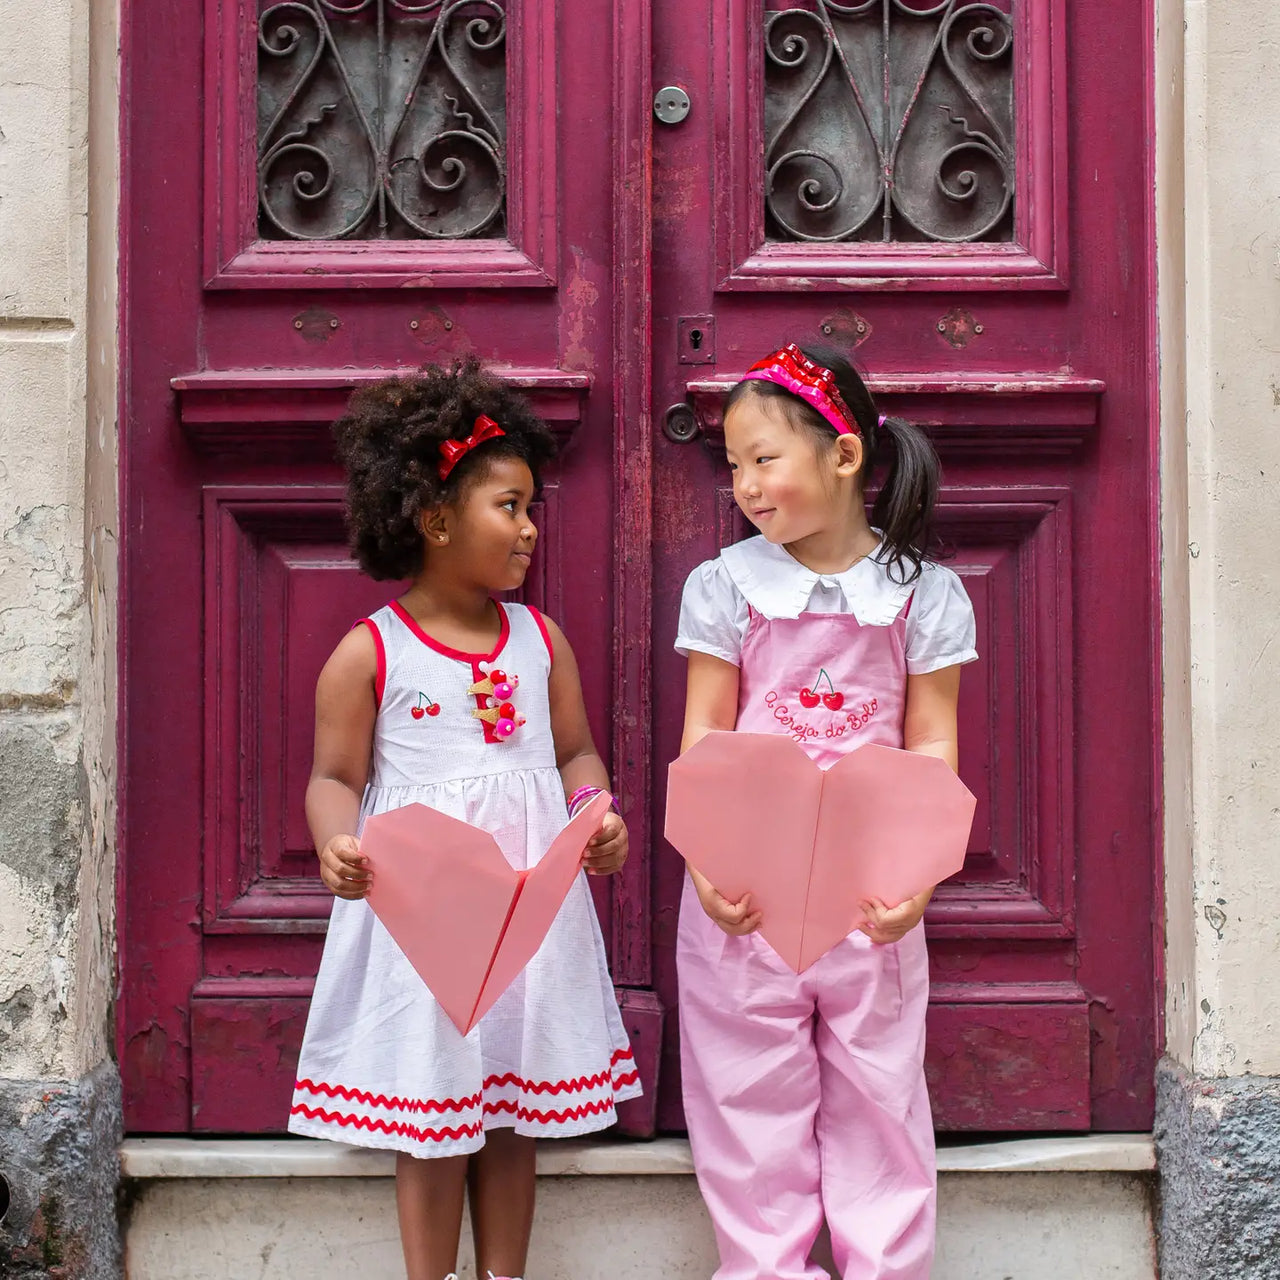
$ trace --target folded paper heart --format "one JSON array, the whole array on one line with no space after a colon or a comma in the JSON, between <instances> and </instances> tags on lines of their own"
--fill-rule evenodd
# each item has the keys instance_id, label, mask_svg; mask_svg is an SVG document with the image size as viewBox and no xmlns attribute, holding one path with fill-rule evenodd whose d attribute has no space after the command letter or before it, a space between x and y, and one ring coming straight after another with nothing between
<instances>
[{"instance_id":1,"label":"folded paper heart","mask_svg":"<svg viewBox=\"0 0 1280 1280\"><path fill-rule=\"evenodd\" d=\"M610 795L598 795L565 826L536 866L522 872L512 868L489 833L423 805L414 803L367 819L360 844L373 872L373 885L366 900L451 1020L464 1035L470 1032L535 955L578 874L584 849L599 829L611 802Z\"/></svg>"},{"instance_id":2,"label":"folded paper heart","mask_svg":"<svg viewBox=\"0 0 1280 1280\"><path fill-rule=\"evenodd\" d=\"M760 932L778 955L798 973L806 969L867 918L858 904L874 897L893 907L961 870L976 805L975 797L941 759L877 745L858 747L825 772L791 738L780 735L712 731L669 767L666 839L726 898L734 903L749 892L762 915Z\"/></svg>"}]
</instances>

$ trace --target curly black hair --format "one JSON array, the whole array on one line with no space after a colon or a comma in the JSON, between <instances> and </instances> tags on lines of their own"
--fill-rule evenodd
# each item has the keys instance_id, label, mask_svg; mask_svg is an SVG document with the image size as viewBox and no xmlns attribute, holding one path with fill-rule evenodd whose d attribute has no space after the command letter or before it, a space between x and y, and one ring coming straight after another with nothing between
<instances>
[{"instance_id":1,"label":"curly black hair","mask_svg":"<svg viewBox=\"0 0 1280 1280\"><path fill-rule=\"evenodd\" d=\"M467 356L447 370L431 364L417 374L387 379L354 392L345 415L333 427L338 454L347 474L346 515L350 548L364 571L377 580L410 577L422 568L423 542L419 521L422 511L459 497L467 487L486 475L491 463L498 458L517 458L528 464L537 485L541 468L556 455L555 439L522 395L483 368L476 356ZM481 414L493 419L506 434L484 442L463 456L443 482L438 475L441 445L448 439L466 439Z\"/></svg>"}]
</instances>

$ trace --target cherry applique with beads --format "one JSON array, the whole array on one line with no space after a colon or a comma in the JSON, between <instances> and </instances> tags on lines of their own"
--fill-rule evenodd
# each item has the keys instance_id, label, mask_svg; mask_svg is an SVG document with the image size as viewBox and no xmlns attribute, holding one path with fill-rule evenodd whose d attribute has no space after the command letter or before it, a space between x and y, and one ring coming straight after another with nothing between
<instances>
[{"instance_id":1,"label":"cherry applique with beads","mask_svg":"<svg viewBox=\"0 0 1280 1280\"><path fill-rule=\"evenodd\" d=\"M468 690L469 694L476 697L478 705L472 712L473 717L482 720L492 735L489 741L502 741L511 737L526 721L519 713L511 700L519 684L519 677L495 668L481 679L473 683Z\"/></svg>"}]
</instances>

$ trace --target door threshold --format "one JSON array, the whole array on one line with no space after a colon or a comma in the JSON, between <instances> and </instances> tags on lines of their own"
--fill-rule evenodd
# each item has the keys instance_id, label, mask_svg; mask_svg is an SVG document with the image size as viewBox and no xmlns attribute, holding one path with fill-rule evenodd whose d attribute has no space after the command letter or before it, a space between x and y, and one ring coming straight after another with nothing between
<instances>
[{"instance_id":1,"label":"door threshold","mask_svg":"<svg viewBox=\"0 0 1280 1280\"><path fill-rule=\"evenodd\" d=\"M394 1175L394 1153L305 1138L162 1137L126 1139L119 1148L123 1177L131 1179L301 1178L306 1177L388 1177ZM1149 1173L1157 1168L1152 1134L1094 1134L1060 1137L1026 1137L941 1146L938 1151L939 1174L1083 1172ZM538 1173L542 1176L686 1176L694 1173L688 1142L682 1138L664 1138L642 1143L607 1138L541 1142L538 1151Z\"/></svg>"}]
</instances>

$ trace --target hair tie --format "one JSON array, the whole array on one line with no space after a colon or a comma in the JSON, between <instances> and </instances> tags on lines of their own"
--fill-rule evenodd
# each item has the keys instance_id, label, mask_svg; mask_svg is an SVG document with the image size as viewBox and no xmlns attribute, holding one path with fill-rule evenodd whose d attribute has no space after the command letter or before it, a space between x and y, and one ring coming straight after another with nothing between
<instances>
[{"instance_id":1,"label":"hair tie","mask_svg":"<svg viewBox=\"0 0 1280 1280\"><path fill-rule=\"evenodd\" d=\"M790 343L750 367L742 380L758 380L771 382L782 387L803 400L813 408L840 434L861 435L856 420L843 399L831 371L808 359L795 343Z\"/></svg>"},{"instance_id":2,"label":"hair tie","mask_svg":"<svg viewBox=\"0 0 1280 1280\"><path fill-rule=\"evenodd\" d=\"M439 477L442 482L446 480L458 463L467 453L486 441L500 437L506 434L493 420L485 415L481 415L476 418L472 433L463 440L446 439L440 446L441 459L438 466Z\"/></svg>"},{"instance_id":3,"label":"hair tie","mask_svg":"<svg viewBox=\"0 0 1280 1280\"><path fill-rule=\"evenodd\" d=\"M879 415L878 422L878 428L883 428L888 418L888 415L883 413Z\"/></svg>"}]
</instances>

